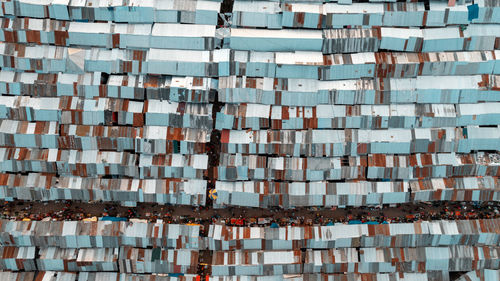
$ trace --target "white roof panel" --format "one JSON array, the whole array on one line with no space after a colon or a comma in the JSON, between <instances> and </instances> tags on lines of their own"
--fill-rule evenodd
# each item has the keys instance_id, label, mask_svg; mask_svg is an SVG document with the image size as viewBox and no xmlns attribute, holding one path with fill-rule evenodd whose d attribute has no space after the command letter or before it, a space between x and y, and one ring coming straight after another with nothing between
<instances>
[{"instance_id":1,"label":"white roof panel","mask_svg":"<svg viewBox=\"0 0 500 281\"><path fill-rule=\"evenodd\" d=\"M152 30L152 36L182 37L215 37L215 29L216 29L214 25L206 25L184 24L162 23L154 23Z\"/></svg>"},{"instance_id":2,"label":"white roof panel","mask_svg":"<svg viewBox=\"0 0 500 281\"><path fill-rule=\"evenodd\" d=\"M68 29L68 32L73 33L73 32L84 33L111 33L111 24L109 23L97 23L91 22L93 23L81 22L71 22Z\"/></svg>"},{"instance_id":3,"label":"white roof panel","mask_svg":"<svg viewBox=\"0 0 500 281\"><path fill-rule=\"evenodd\" d=\"M312 30L290 29L275 30L265 29L235 28L231 28L231 37L247 37L270 38L293 38L302 40L303 39L322 39L323 37L322 31L318 30Z\"/></svg>"}]
</instances>

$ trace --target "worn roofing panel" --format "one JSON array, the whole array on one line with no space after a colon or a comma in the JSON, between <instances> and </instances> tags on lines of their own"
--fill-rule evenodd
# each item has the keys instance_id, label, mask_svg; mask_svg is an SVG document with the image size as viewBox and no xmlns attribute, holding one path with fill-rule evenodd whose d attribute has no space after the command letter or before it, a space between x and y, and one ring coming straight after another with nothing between
<instances>
[{"instance_id":1,"label":"worn roofing panel","mask_svg":"<svg viewBox=\"0 0 500 281\"><path fill-rule=\"evenodd\" d=\"M0 95L0 199L10 200L98 200L134 206L139 202L195 206L271 208L372 206L425 201L498 202L500 93L499 6L494 0L478 0L475 6L458 1L398 2L391 0L350 1L237 1L228 9L227 2L194 0L0 0ZM449 272L471 270L462 279L495 281L498 266L498 219L354 225L235 227L213 224L208 227L130 220L126 222L0 221L1 270L37 270L36 280L46 281L144 281L199 281L198 267L209 263L208 280L241 281L450 280ZM33 281L35 274L0 272L0 280ZM207 191L214 183L218 198L207 202Z\"/></svg>"}]
</instances>

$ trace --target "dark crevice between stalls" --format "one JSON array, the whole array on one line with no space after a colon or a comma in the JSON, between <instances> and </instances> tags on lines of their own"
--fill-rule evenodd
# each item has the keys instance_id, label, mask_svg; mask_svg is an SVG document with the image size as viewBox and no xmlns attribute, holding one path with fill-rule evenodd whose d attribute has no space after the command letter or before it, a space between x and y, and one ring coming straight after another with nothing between
<instances>
[{"instance_id":1,"label":"dark crevice between stalls","mask_svg":"<svg viewBox=\"0 0 500 281\"><path fill-rule=\"evenodd\" d=\"M212 106L213 127L210 136L210 141L206 146L206 152L208 156L208 164L206 174L204 178L207 182L206 197L206 201L204 209L209 210L213 210L213 201L209 195L211 190L215 190L215 184L217 180L217 168L219 163L221 143L220 139L221 135L220 131L215 129L216 114L219 112L223 105L218 100L218 94L216 94L213 102L211 102ZM201 276L201 280L204 280L211 275L211 270L212 258L211 251L200 251L198 258L198 270L197 274ZM210 219L204 221L203 225L200 228L200 236L206 236L210 223Z\"/></svg>"},{"instance_id":2,"label":"dark crevice between stalls","mask_svg":"<svg viewBox=\"0 0 500 281\"><path fill-rule=\"evenodd\" d=\"M300 249L301 263L301 274L305 274L306 273L305 271L306 257L307 255L306 248L302 248Z\"/></svg>"},{"instance_id":3,"label":"dark crevice between stalls","mask_svg":"<svg viewBox=\"0 0 500 281\"><path fill-rule=\"evenodd\" d=\"M221 145L221 132L216 129L216 117L218 113L224 105L223 103L219 102L218 91L214 90L209 92L209 102L212 106L212 117L213 123L209 143L205 146L208 159L207 169L204 178L207 182L206 197L206 201L204 209L214 214L218 214L213 209L213 201L209 196L211 190L215 190L215 184L217 180L217 168L219 164ZM211 275L211 267L212 255L211 251L200 251L198 258L198 274L203 281ZM232 13L234 2L234 0L223 0L219 13L217 27L225 27L225 13ZM210 219L206 219L200 229L200 235L205 236L210 224Z\"/></svg>"},{"instance_id":4,"label":"dark crevice between stalls","mask_svg":"<svg viewBox=\"0 0 500 281\"><path fill-rule=\"evenodd\" d=\"M466 271L464 272L449 272L450 280L453 281L457 280L463 275L467 273Z\"/></svg>"},{"instance_id":5,"label":"dark crevice between stalls","mask_svg":"<svg viewBox=\"0 0 500 281\"><path fill-rule=\"evenodd\" d=\"M430 9L430 4L429 0L424 0L423 3L424 1L424 5L425 11L429 11Z\"/></svg>"},{"instance_id":6,"label":"dark crevice between stalls","mask_svg":"<svg viewBox=\"0 0 500 281\"><path fill-rule=\"evenodd\" d=\"M216 129L216 118L217 114L225 104L219 102L218 95L216 91L212 104L212 119L214 120L212 130L210 136L210 142L206 145L206 150L208 157L208 162L207 173L205 178L208 182L207 186L206 203L206 208L213 208L213 200L209 196L210 190L215 189L215 183L217 179L217 168L219 164L220 153L221 147L221 132Z\"/></svg>"},{"instance_id":7,"label":"dark crevice between stalls","mask_svg":"<svg viewBox=\"0 0 500 281\"><path fill-rule=\"evenodd\" d=\"M210 250L201 250L199 251L198 260L198 272L196 273L202 277L201 280L206 280L207 277L211 275L212 255L212 251Z\"/></svg>"},{"instance_id":8,"label":"dark crevice between stalls","mask_svg":"<svg viewBox=\"0 0 500 281\"><path fill-rule=\"evenodd\" d=\"M107 85L109 80L110 74L103 72L101 72L101 79L100 84L103 85Z\"/></svg>"},{"instance_id":9,"label":"dark crevice between stalls","mask_svg":"<svg viewBox=\"0 0 500 281\"><path fill-rule=\"evenodd\" d=\"M361 256L363 253L364 255L364 250L361 250L361 249L359 246L355 248L357 253L357 259L358 261L362 261ZM355 242L360 242L359 239L354 239L357 241Z\"/></svg>"},{"instance_id":10,"label":"dark crevice between stalls","mask_svg":"<svg viewBox=\"0 0 500 281\"><path fill-rule=\"evenodd\" d=\"M219 101L218 95L218 91L210 92L209 100L212 107L212 121L213 119L212 129L210 135L210 142L205 146L208 159L208 163L206 173L204 177L207 182L205 210L209 210L213 212L213 199L211 199L209 195L211 190L215 190L217 178L218 178L217 168L219 164L221 145L221 131L216 129L216 117L218 112L220 112L224 104ZM200 251L198 258L198 274L203 281L211 275L211 268L212 258L211 251ZM206 236L210 223L210 218L205 220L200 228L200 236ZM233 1L229 1L225 0L222 5L221 12L222 14L227 9L231 13ZM230 6L224 6L225 2L230 2ZM221 21L220 17L218 21Z\"/></svg>"},{"instance_id":11,"label":"dark crevice between stalls","mask_svg":"<svg viewBox=\"0 0 500 281\"><path fill-rule=\"evenodd\" d=\"M233 10L234 0L223 0L223 2L221 4L220 15L218 18L218 26L224 26L224 21L221 17L222 15L223 17L225 13L232 13Z\"/></svg>"}]
</instances>

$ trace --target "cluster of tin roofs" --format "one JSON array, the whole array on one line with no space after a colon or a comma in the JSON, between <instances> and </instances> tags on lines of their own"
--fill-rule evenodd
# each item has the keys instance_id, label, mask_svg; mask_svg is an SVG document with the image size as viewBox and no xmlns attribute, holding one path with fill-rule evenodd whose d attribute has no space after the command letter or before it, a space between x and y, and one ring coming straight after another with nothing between
<instances>
[{"instance_id":1,"label":"cluster of tin roofs","mask_svg":"<svg viewBox=\"0 0 500 281\"><path fill-rule=\"evenodd\" d=\"M497 245L500 240L499 219L485 220L444 221L372 225L343 225L300 227L231 227L220 225L210 225L207 235L200 235L200 226L142 222L117 222L107 221L87 222L65 221L0 221L0 269L4 270L0 276L5 276L3 280L32 281L35 274L26 273L37 271L35 280L64 281L106 280L112 276L113 280L200 280L202 276L197 273L201 255L206 251L211 255L210 276L202 277L208 280L370 280L450 280L449 271L471 271L462 277L470 280L499 281L500 250Z\"/></svg>"},{"instance_id":2,"label":"cluster of tin roofs","mask_svg":"<svg viewBox=\"0 0 500 281\"><path fill-rule=\"evenodd\" d=\"M147 203L216 207L294 208L305 207L355 207L418 202L478 201L499 203L500 199L500 0L363 1L339 0L0 0L0 200L55 201L60 200L117 202L126 206ZM500 281L500 227L498 219L488 220L418 222L413 224L264 227L235 227L213 224L203 233L199 226L136 222L40 222L0 221L0 281L191 281L203 279L214 281L425 281L453 281L450 272L463 272L460 281Z\"/></svg>"}]
</instances>

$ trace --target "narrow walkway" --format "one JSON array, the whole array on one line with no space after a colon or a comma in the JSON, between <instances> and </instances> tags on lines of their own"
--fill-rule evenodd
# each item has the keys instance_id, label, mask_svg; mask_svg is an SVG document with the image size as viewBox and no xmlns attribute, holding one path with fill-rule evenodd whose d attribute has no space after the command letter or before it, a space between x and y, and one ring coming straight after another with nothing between
<instances>
[{"instance_id":1,"label":"narrow walkway","mask_svg":"<svg viewBox=\"0 0 500 281\"><path fill-rule=\"evenodd\" d=\"M2 204L2 214L4 218L41 220L48 217L60 220L79 220L90 217L114 216L152 220L163 219L167 222L176 223L190 223L210 224L224 219L226 224L231 224L230 220L236 218L243 218L245 225L257 223L259 218L267 219L267 223L276 222L282 225L292 224L297 225L308 224L309 219L311 224L326 224L330 221L335 222L345 222L353 220L404 222L411 222L421 220L454 220L488 218L495 218L500 217L500 204L496 202L479 204L451 202L437 202L433 204L423 203L415 204L411 203L399 205L395 207L374 208L364 207L340 209L310 208L299 208L294 210L272 209L262 209L238 207L231 207L223 209L215 209L209 206L197 208L189 206L165 206L154 204L140 203L134 208L129 208L113 203L96 203L68 202L51 203L16 201Z\"/></svg>"}]
</instances>

